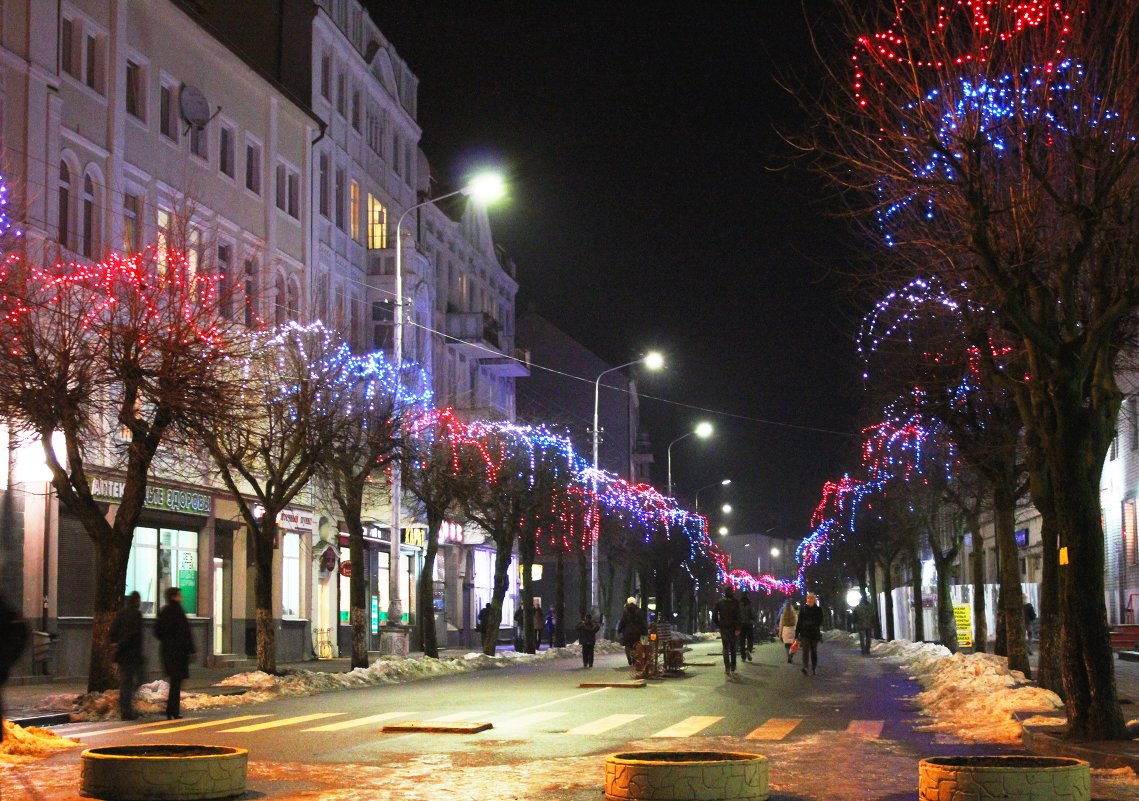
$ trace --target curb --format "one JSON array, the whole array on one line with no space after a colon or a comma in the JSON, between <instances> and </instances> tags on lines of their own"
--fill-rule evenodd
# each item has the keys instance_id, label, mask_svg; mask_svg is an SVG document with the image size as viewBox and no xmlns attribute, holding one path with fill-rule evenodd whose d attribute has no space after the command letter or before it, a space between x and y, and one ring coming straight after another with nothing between
<instances>
[{"instance_id":1,"label":"curb","mask_svg":"<svg viewBox=\"0 0 1139 801\"><path fill-rule=\"evenodd\" d=\"M40 727L60 725L66 724L71 722L71 713L46 713L35 715L26 715L19 717L13 717L7 718L8 722L18 725L24 728L33 727Z\"/></svg>"},{"instance_id":2,"label":"curb","mask_svg":"<svg viewBox=\"0 0 1139 801\"><path fill-rule=\"evenodd\" d=\"M1139 742L1133 741L1079 743L1066 740L1060 727L1026 726L1022 726L1022 739L1025 750L1032 755L1070 757L1084 760L1090 763L1093 768L1115 769L1129 767L1139 775ZM1036 713L1031 711L1014 712L1014 718L1019 721Z\"/></svg>"}]
</instances>

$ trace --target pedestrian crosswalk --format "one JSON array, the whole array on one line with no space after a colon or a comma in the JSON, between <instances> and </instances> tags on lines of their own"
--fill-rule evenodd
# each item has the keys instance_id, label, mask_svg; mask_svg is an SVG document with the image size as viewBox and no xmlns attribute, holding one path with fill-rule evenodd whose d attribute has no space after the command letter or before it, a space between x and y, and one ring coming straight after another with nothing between
<instances>
[{"instance_id":1,"label":"pedestrian crosswalk","mask_svg":"<svg viewBox=\"0 0 1139 801\"><path fill-rule=\"evenodd\" d=\"M486 736L493 737L495 732L508 733L512 737L534 734L555 734L572 738L605 736L610 737L673 739L706 736L735 736L750 740L776 742L822 731L846 734L867 739L880 739L887 721L870 719L831 719L820 717L772 717L746 722L746 718L709 715L695 715L671 720L650 711L608 714L585 720L581 712L562 708L497 712L482 710L451 711L441 715L422 710L397 710L361 715L346 711L327 711L297 715L276 715L269 713L252 713L209 719L203 711L197 711L198 717L174 721L156 721L121 726L105 721L85 731L82 724L72 724L59 733L87 742L93 739L123 736L158 738L193 731L200 735L248 735L277 730L331 735L343 732L377 737L384 722L406 719L436 722L491 721L494 727Z\"/></svg>"}]
</instances>

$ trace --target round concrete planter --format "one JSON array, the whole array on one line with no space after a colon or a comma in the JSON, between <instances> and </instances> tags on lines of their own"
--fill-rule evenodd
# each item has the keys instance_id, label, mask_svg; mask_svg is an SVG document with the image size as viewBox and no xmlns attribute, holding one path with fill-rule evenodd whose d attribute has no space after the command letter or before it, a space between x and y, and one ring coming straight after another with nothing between
<instances>
[{"instance_id":1,"label":"round concrete planter","mask_svg":"<svg viewBox=\"0 0 1139 801\"><path fill-rule=\"evenodd\" d=\"M922 760L919 767L919 801L989 801L994 798L1012 801L1088 801L1091 797L1089 762L1071 758L1028 756L977 756L973 757L935 757Z\"/></svg>"},{"instance_id":2,"label":"round concrete planter","mask_svg":"<svg viewBox=\"0 0 1139 801\"><path fill-rule=\"evenodd\" d=\"M611 801L751 801L765 801L768 797L768 764L766 756L750 753L682 751L618 753L605 758L605 798Z\"/></svg>"},{"instance_id":3,"label":"round concrete planter","mask_svg":"<svg viewBox=\"0 0 1139 801\"><path fill-rule=\"evenodd\" d=\"M248 750L242 748L183 744L117 746L88 749L82 753L80 791L81 796L111 801L194 801L226 798L244 794L246 787Z\"/></svg>"}]
</instances>

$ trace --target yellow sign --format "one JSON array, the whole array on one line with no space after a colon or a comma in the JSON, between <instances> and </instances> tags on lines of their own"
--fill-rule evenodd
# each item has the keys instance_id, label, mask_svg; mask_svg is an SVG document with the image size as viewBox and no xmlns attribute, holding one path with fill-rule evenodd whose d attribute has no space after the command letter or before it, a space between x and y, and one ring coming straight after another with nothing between
<instances>
[{"instance_id":1,"label":"yellow sign","mask_svg":"<svg viewBox=\"0 0 1139 801\"><path fill-rule=\"evenodd\" d=\"M1066 546L1059 549L1059 563L1061 566L1069 564L1068 552L1068 548Z\"/></svg>"},{"instance_id":2,"label":"yellow sign","mask_svg":"<svg viewBox=\"0 0 1139 801\"><path fill-rule=\"evenodd\" d=\"M953 606L957 632L957 640L959 648L970 648L973 646L971 630L971 607L967 604Z\"/></svg>"}]
</instances>

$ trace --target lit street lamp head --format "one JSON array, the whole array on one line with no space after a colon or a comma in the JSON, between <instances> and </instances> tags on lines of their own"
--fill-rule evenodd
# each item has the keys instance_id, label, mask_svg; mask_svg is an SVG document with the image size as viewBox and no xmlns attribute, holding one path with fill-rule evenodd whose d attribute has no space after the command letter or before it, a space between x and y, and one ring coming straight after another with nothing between
<instances>
[{"instance_id":1,"label":"lit street lamp head","mask_svg":"<svg viewBox=\"0 0 1139 801\"><path fill-rule=\"evenodd\" d=\"M698 437L706 439L712 435L714 429L711 423L706 421L702 421L696 425L694 432Z\"/></svg>"},{"instance_id":2,"label":"lit street lamp head","mask_svg":"<svg viewBox=\"0 0 1139 801\"><path fill-rule=\"evenodd\" d=\"M732 510L731 504L723 504L721 509L724 514L729 514Z\"/></svg>"},{"instance_id":3,"label":"lit street lamp head","mask_svg":"<svg viewBox=\"0 0 1139 801\"><path fill-rule=\"evenodd\" d=\"M718 530L719 536L726 536L729 532L728 526L721 526Z\"/></svg>"},{"instance_id":4,"label":"lit street lamp head","mask_svg":"<svg viewBox=\"0 0 1139 801\"><path fill-rule=\"evenodd\" d=\"M653 371L662 369L664 366L664 357L659 351L651 351L646 354L642 361L646 368Z\"/></svg>"},{"instance_id":5,"label":"lit street lamp head","mask_svg":"<svg viewBox=\"0 0 1139 801\"><path fill-rule=\"evenodd\" d=\"M721 486L726 486L731 484L732 483L732 479L728 478L725 479L721 481Z\"/></svg>"},{"instance_id":6,"label":"lit street lamp head","mask_svg":"<svg viewBox=\"0 0 1139 801\"><path fill-rule=\"evenodd\" d=\"M484 172L476 175L469 181L462 193L484 203L492 202L502 198L505 194L505 185L501 175L491 172Z\"/></svg>"}]
</instances>

